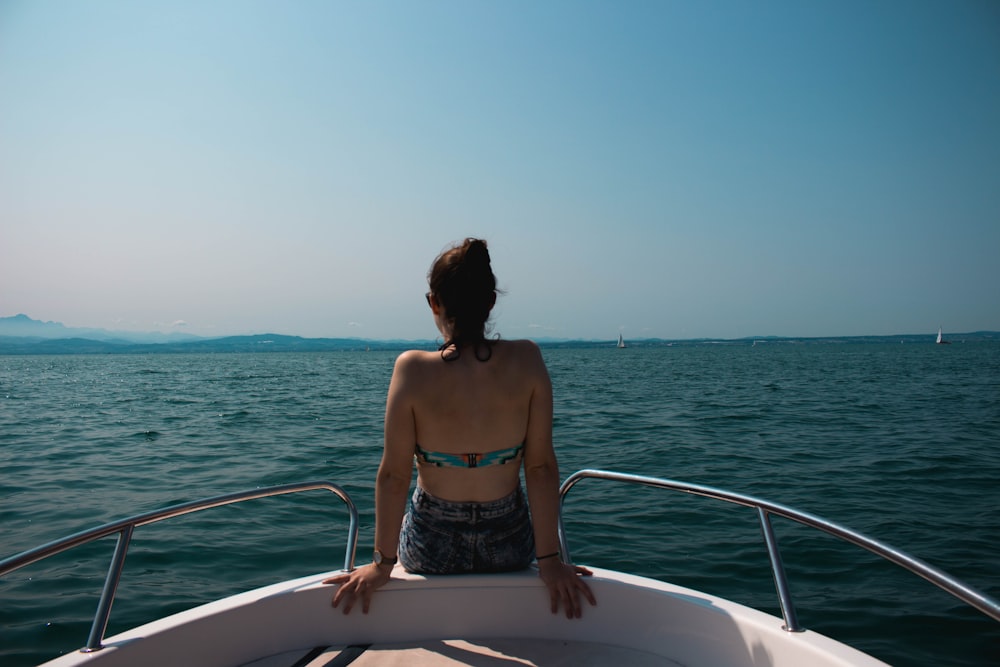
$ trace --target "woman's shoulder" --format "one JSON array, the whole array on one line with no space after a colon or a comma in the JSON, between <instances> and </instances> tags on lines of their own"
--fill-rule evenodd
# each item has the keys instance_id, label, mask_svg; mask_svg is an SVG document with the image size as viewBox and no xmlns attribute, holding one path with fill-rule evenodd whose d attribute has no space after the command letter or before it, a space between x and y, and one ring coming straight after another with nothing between
<instances>
[{"instance_id":1,"label":"woman's shoulder","mask_svg":"<svg viewBox=\"0 0 1000 667\"><path fill-rule=\"evenodd\" d=\"M512 354L534 356L540 356L540 348L536 342L528 339L516 339L512 340L500 340L495 343L501 345L510 350Z\"/></svg>"},{"instance_id":2,"label":"woman's shoulder","mask_svg":"<svg viewBox=\"0 0 1000 667\"><path fill-rule=\"evenodd\" d=\"M544 362L542 356L540 347L534 341L526 339L521 339L517 340L505 340L496 342L498 346L502 346L503 353L503 357L519 367L544 368Z\"/></svg>"},{"instance_id":3,"label":"woman's shoulder","mask_svg":"<svg viewBox=\"0 0 1000 667\"><path fill-rule=\"evenodd\" d=\"M503 364L513 364L518 366L529 365L533 366L544 365L540 348L534 341L526 339L500 339L491 342L490 344L497 358L503 359ZM395 362L395 370L419 373L425 369L430 369L450 365L439 350L432 351L426 350L413 349L400 353Z\"/></svg>"},{"instance_id":4,"label":"woman's shoulder","mask_svg":"<svg viewBox=\"0 0 1000 667\"><path fill-rule=\"evenodd\" d=\"M399 354L394 363L392 378L392 382L399 390L406 391L413 389L420 390L427 382L431 382L435 376L434 368L440 360L440 353L423 350L408 350Z\"/></svg>"},{"instance_id":5,"label":"woman's shoulder","mask_svg":"<svg viewBox=\"0 0 1000 667\"><path fill-rule=\"evenodd\" d=\"M426 350L412 349L400 353L396 359L395 364L396 369L418 367L423 365L432 364L439 359L441 353Z\"/></svg>"}]
</instances>

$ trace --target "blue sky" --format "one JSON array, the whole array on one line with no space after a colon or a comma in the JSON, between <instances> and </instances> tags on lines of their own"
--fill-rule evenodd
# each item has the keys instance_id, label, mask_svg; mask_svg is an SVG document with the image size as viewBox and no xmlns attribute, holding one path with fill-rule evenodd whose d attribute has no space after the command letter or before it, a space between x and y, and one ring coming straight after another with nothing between
<instances>
[{"instance_id":1,"label":"blue sky","mask_svg":"<svg viewBox=\"0 0 1000 667\"><path fill-rule=\"evenodd\" d=\"M74 326L216 335L270 332L324 337L433 338L436 333L423 298L427 268L444 245L469 235L487 238L504 295L495 310L496 331L506 337L629 338L862 335L1000 329L1000 5L992 1L648 2L83 2L0 2L0 317L21 313Z\"/></svg>"}]
</instances>

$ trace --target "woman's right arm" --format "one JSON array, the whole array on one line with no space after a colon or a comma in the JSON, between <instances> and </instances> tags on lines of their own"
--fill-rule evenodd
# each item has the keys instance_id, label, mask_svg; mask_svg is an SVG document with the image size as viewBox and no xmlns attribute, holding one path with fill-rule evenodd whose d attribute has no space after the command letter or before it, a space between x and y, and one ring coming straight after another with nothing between
<instances>
[{"instance_id":1,"label":"woman's right arm","mask_svg":"<svg viewBox=\"0 0 1000 667\"><path fill-rule=\"evenodd\" d=\"M375 547L388 556L397 556L400 530L413 473L416 442L416 429L414 402L419 367L415 352L406 352L397 359L388 392L384 425L384 450L376 481L376 522Z\"/></svg>"},{"instance_id":2,"label":"woman's right arm","mask_svg":"<svg viewBox=\"0 0 1000 667\"><path fill-rule=\"evenodd\" d=\"M400 528L405 511L406 499L412 477L416 432L412 400L415 377L414 358L413 353L403 353L396 361L387 399L384 429L384 448L376 479L375 502L376 515L375 548L388 557L397 557ZM333 606L338 607L343 601L345 614L350 612L356 599L361 598L363 613L368 612L372 595L376 589L388 582L392 568L370 564L331 578L323 582L341 584L333 599Z\"/></svg>"}]
</instances>

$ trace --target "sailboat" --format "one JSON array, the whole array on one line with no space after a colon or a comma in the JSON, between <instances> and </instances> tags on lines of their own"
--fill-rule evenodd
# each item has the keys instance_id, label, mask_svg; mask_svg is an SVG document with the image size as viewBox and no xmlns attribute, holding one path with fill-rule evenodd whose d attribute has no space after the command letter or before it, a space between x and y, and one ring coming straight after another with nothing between
<instances>
[{"instance_id":1,"label":"sailboat","mask_svg":"<svg viewBox=\"0 0 1000 667\"><path fill-rule=\"evenodd\" d=\"M936 344L950 344L950 341L947 341L943 339L943 335L942 328L940 327L937 335Z\"/></svg>"},{"instance_id":2,"label":"sailboat","mask_svg":"<svg viewBox=\"0 0 1000 667\"><path fill-rule=\"evenodd\" d=\"M624 341L622 333L619 333L617 348L625 348L626 346L625 342Z\"/></svg>"}]
</instances>

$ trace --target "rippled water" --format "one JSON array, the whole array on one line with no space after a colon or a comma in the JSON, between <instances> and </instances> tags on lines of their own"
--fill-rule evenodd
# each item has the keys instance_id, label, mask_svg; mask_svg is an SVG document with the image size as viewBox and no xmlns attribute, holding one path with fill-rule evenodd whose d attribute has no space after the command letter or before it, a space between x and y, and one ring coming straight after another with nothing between
<instances>
[{"instance_id":1,"label":"rippled water","mask_svg":"<svg viewBox=\"0 0 1000 667\"><path fill-rule=\"evenodd\" d=\"M1000 592L1000 344L978 343L948 345L832 344L546 349L556 397L555 435L563 476L581 468L603 468L701 483L759 496L821 515L910 552L996 597ZM395 354L386 352L335 352L310 354L0 357L0 556L6 556L68 533L142 511L220 493L295 481L326 479L346 487L362 510L361 555L371 542L373 477L379 456L384 398ZM112 617L110 633L227 594L272 581L335 568L342 563L346 517L335 497L314 492L199 513L138 530ZM899 665L976 665L1000 662L1000 626L917 578L820 534L775 520L802 623ZM770 572L754 512L676 493L588 480L571 491L565 510L574 560L670 580L778 613ZM14 573L0 582L0 664L26 666L83 644L113 545L108 539Z\"/></svg>"}]
</instances>

